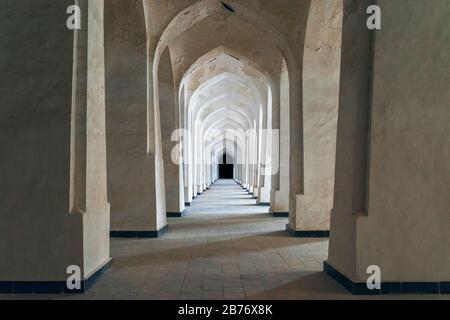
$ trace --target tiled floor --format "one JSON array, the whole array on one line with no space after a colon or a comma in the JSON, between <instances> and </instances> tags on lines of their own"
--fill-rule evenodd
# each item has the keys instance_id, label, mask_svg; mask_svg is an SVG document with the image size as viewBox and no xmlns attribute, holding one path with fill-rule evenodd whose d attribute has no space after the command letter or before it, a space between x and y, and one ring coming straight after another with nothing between
<instances>
[{"instance_id":1,"label":"tiled floor","mask_svg":"<svg viewBox=\"0 0 450 320\"><path fill-rule=\"evenodd\" d=\"M0 298L65 299L368 299L419 298L448 299L448 296L406 296L360 297L352 296L337 283L322 272L322 262L326 259L328 243L326 239L302 239L290 237L285 231L286 218L273 218L268 213L268 207L257 206L256 201L232 181L219 181L207 192L196 199L188 209L186 217L169 220L170 226L169 232L157 239L122 240L114 239L111 245L111 253L114 258L113 264L90 292L83 295L69 296L64 295L52 296L4 296Z\"/></svg>"}]
</instances>

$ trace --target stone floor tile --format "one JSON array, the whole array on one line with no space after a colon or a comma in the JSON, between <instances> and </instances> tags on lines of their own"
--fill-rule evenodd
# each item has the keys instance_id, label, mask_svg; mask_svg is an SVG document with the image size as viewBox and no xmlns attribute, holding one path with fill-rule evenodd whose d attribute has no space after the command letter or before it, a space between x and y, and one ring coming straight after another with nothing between
<instances>
[{"instance_id":1,"label":"stone floor tile","mask_svg":"<svg viewBox=\"0 0 450 320\"><path fill-rule=\"evenodd\" d=\"M290 237L285 230L288 218L274 218L269 215L268 208L256 205L256 201L235 184L225 185L217 184L200 197L194 200L183 218L169 219L170 229L163 237L156 239L111 239L111 254L114 259L112 265L88 293L75 296L59 295L1 295L0 299L96 299L101 300L116 299L169 300L231 299L235 300L254 299L275 299L279 300L312 299L450 299L450 295L420 296L422 295L368 297L353 296L339 284L322 272L323 261L327 259L328 243L327 239L302 239Z\"/></svg>"}]
</instances>

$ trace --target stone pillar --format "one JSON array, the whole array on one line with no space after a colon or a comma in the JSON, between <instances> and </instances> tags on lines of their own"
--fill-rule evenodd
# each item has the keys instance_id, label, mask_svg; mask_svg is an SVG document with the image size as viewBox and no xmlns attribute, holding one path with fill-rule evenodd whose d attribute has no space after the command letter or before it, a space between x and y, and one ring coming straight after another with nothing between
<instances>
[{"instance_id":1,"label":"stone pillar","mask_svg":"<svg viewBox=\"0 0 450 320\"><path fill-rule=\"evenodd\" d=\"M173 76L172 64L169 50L167 47L160 58L158 72L159 94L159 102L161 126L162 149L163 153L164 165L165 191L166 207L167 214L171 216L177 216L182 214L185 208L183 185L182 176L180 173L180 168L182 163L181 152L179 141L172 141L175 132L179 129L179 109Z\"/></svg>"},{"instance_id":2,"label":"stone pillar","mask_svg":"<svg viewBox=\"0 0 450 320\"><path fill-rule=\"evenodd\" d=\"M72 265L79 266L83 281L109 263L109 205L107 201L104 80L103 1L90 2L80 1L82 29L77 31L70 30L66 27L67 9L74 1L61 1L41 0L37 1L4 1L0 13L0 71L3 78L0 99L0 141L3 151L0 157L0 193L2 197L0 204L1 223L0 232L7 241L0 244L0 277L3 282L3 289L25 293L61 293L66 290L67 268Z\"/></svg>"},{"instance_id":3,"label":"stone pillar","mask_svg":"<svg viewBox=\"0 0 450 320\"><path fill-rule=\"evenodd\" d=\"M154 141L154 125L147 120L148 108L148 100L153 98L153 88L150 96L147 91L147 84L153 82L153 75L149 76L147 71L149 61L153 61L153 57L157 42L151 39L147 43L146 24L142 1L132 0L130 1L108 1L105 12L106 106L107 157L108 173L108 194L111 205L111 228L113 236L142 236L157 232L157 206L155 178L155 157L154 152L148 152L148 140ZM150 129L152 137L147 137Z\"/></svg>"},{"instance_id":4,"label":"stone pillar","mask_svg":"<svg viewBox=\"0 0 450 320\"><path fill-rule=\"evenodd\" d=\"M448 215L450 179L448 168L448 150L450 126L448 121L450 117L448 84L450 59L445 49L449 35L448 20L450 9L446 0L429 2L420 0L411 4L406 1L378 1L382 14L382 30L371 32L364 26L367 18L365 11L372 1L363 1L356 6L350 2L345 2L344 16L340 104L339 114L334 208L331 221L331 237L326 271L337 278L337 274L345 275L352 283L365 282L367 267L374 264L381 268L382 291L402 293L449 293L450 259L448 252L450 219ZM353 293L366 293L354 286L349 287ZM420 22L411 27L411 21Z\"/></svg>"},{"instance_id":5,"label":"stone pillar","mask_svg":"<svg viewBox=\"0 0 450 320\"><path fill-rule=\"evenodd\" d=\"M283 60L280 78L274 83L273 98L273 102L272 125L274 130L279 130L278 136L273 137L278 140L273 141L272 157L275 159L277 156L278 168L277 173L273 175L272 182L271 207L274 216L289 216L289 178L290 134L289 91L289 76L286 64Z\"/></svg>"},{"instance_id":6,"label":"stone pillar","mask_svg":"<svg viewBox=\"0 0 450 320\"><path fill-rule=\"evenodd\" d=\"M185 169L186 170L185 174L186 178L185 185L187 196L185 200L188 205L193 201L194 197L194 151L193 147L194 143L193 130L193 126L191 120L191 113L188 108L190 99L192 93L188 86L185 88L184 123L185 134L184 141L184 151L186 155L185 162L186 162Z\"/></svg>"},{"instance_id":7,"label":"stone pillar","mask_svg":"<svg viewBox=\"0 0 450 320\"><path fill-rule=\"evenodd\" d=\"M326 234L329 230L331 209L333 200L336 138L339 96L339 80L340 70L342 11L342 5L339 1L327 2L314 1L311 3L306 33L303 60L303 138L303 191L296 196L296 206L292 213L295 217L290 228L301 233L313 233L317 231Z\"/></svg>"},{"instance_id":8,"label":"stone pillar","mask_svg":"<svg viewBox=\"0 0 450 320\"><path fill-rule=\"evenodd\" d=\"M267 160L270 158L271 146L270 136L268 136L268 129L271 128L272 112L272 100L269 104L269 98L272 99L271 94L267 93L268 98L267 98L263 105L264 115L262 118L263 123L261 127L263 127L259 135L261 140L260 145L261 145L259 170L260 188L258 194L259 204L270 204L271 182L271 178L270 165Z\"/></svg>"}]
</instances>

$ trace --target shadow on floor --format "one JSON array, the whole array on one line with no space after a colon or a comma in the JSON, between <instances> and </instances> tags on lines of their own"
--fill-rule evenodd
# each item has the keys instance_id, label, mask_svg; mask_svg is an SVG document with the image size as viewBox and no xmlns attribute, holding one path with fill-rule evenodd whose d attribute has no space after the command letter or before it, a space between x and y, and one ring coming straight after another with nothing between
<instances>
[{"instance_id":1,"label":"shadow on floor","mask_svg":"<svg viewBox=\"0 0 450 320\"><path fill-rule=\"evenodd\" d=\"M141 266L147 266L151 263L157 262L162 265L168 265L174 262L187 261L194 259L205 259L224 258L244 254L259 253L263 251L280 249L286 247L301 245L309 245L315 243L327 242L323 239L303 238L293 238L285 231L280 230L266 233L257 233L253 235L238 237L230 239L208 242L203 242L193 245L183 246L183 239L173 239L173 244L178 246L174 248L167 247L162 250L151 250L124 256L119 256L114 259L113 264L114 268L133 268ZM149 241L155 241L146 239L141 239L132 241L135 243L139 241L142 245ZM130 240L123 240L125 243L130 244ZM269 238L276 239L277 241L270 240ZM121 240L114 240L118 242Z\"/></svg>"},{"instance_id":2,"label":"shadow on floor","mask_svg":"<svg viewBox=\"0 0 450 320\"><path fill-rule=\"evenodd\" d=\"M169 232L171 232L182 229L192 229L208 227L215 228L220 228L226 226L238 226L242 224L256 223L267 223L280 221L287 222L289 218L274 218L267 213L263 214L259 213L234 214L212 215L206 213L199 219L199 213L192 220L190 215L180 218L172 218L168 219L169 223Z\"/></svg>"}]
</instances>

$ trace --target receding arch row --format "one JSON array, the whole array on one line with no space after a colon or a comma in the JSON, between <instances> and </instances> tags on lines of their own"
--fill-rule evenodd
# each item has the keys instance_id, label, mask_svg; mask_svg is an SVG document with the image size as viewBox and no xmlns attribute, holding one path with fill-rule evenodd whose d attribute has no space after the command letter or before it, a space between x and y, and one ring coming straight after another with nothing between
<instances>
[{"instance_id":1,"label":"receding arch row","mask_svg":"<svg viewBox=\"0 0 450 320\"><path fill-rule=\"evenodd\" d=\"M154 133L148 135L152 136L157 138L153 138L155 142L154 150L153 151L155 155L157 160L156 162L157 162L163 157L162 154L162 147L157 147L158 143L156 142L159 138L157 137L162 135L160 134L162 133L158 133L159 129L157 128L158 126L158 116L159 118L159 123L161 119L161 111L159 110L161 106L159 105L160 101L159 93L157 92L159 89L159 83L158 79L155 79L155 81L153 81L153 86L155 90L151 90L151 85L147 86L149 87L149 99L148 100L150 106L152 100L155 102L152 107L153 107L153 111L151 113L149 110L149 114L154 116L153 117L150 122L148 120L148 125L149 131L154 131ZM170 43L168 43L167 46L164 51L169 53L165 53L163 54L167 56L162 59L160 58L162 57L158 57L159 60L155 60L153 61L157 61L158 68L166 64L172 66L167 68L167 70L173 69L174 67L174 61L175 60L170 57ZM177 121L183 122L183 120L185 116L182 111L177 111L175 110L175 115L174 119ZM276 92L280 90L278 88L278 84L271 84L272 87L270 88L273 93L273 96L276 101L278 94ZM295 86L295 72L291 72L293 73L290 76L290 81L294 85L290 86L290 90L294 90ZM265 71L263 71L270 75L269 78L271 83L272 82L278 82L278 80L272 80L273 72ZM153 57L156 58L153 53L155 52L149 47L149 57ZM155 72L155 68L154 68L152 76L154 78L156 78L159 76L159 72ZM215 13L210 12L210 14L206 16L205 16L203 20L210 16L214 14ZM255 125L255 128L260 128L265 126ZM267 123L268 119L263 118L262 121ZM175 101L175 108L176 110L178 108L176 107L178 103L179 102ZM289 65L289 59L287 57L287 63L285 64ZM153 91L155 93L153 99L150 96L153 95ZM257 122L261 122L261 119L256 119ZM291 94L289 100L293 100L292 96ZM177 127L178 125L179 124L175 123L174 127ZM184 83L183 84L182 88L186 87ZM301 148L299 149L295 148L295 150L300 150L301 153ZM151 26L147 26L147 29L151 28ZM187 100L189 100L190 99L189 94ZM200 23L200 20L196 22L196 23ZM297 108L293 107L295 108L290 108L296 110ZM270 127L272 126L268 126L266 123L266 127ZM160 64L162 60L164 63ZM181 33L177 35L177 36L181 35ZM151 45L151 41L147 41L150 43ZM239 57L239 61L243 61L240 59ZM276 108L276 102L274 104ZM200 57L201 58L197 58L197 60L202 58ZM239 5L236 7L239 8ZM150 80L149 83L152 83ZM290 38L288 37L286 36L286 38ZM178 116L176 114L178 112ZM298 167L296 170L298 171ZM176 82L175 78L174 81ZM154 84L158 83L157 85ZM295 133L294 138L296 135ZM249 59L252 60L252 58ZM152 145L151 142L150 145ZM162 208L161 205L160 208ZM153 124L153 129L152 127Z\"/></svg>"},{"instance_id":2,"label":"receding arch row","mask_svg":"<svg viewBox=\"0 0 450 320\"><path fill-rule=\"evenodd\" d=\"M222 131L222 137L227 130L234 130L238 136L240 152L243 155L247 146L244 135L248 130L271 126L267 123L259 124L262 112L267 113L267 108L270 104L266 102L269 83L267 76L247 63L245 59L241 60L230 56L230 51L225 47L219 47L201 57L191 67L183 78L180 92L190 88L189 96L184 98L187 104L184 111L187 115L187 121L186 128L190 129L195 137L192 152L186 152L195 154L193 158L203 160L210 156L209 143L206 147L197 147L209 138L209 132L217 130ZM194 183L193 187L184 194L190 201L190 194L194 196L209 186L203 182L203 177L196 178L197 167L184 166L188 170L192 170L194 174L185 173L186 179L193 176L193 181L188 181L188 185ZM256 159L257 148L255 143L253 147ZM219 65L221 59L225 60L225 65ZM217 160L208 159L206 165ZM210 176L208 184L213 182ZM230 118L235 123L230 123ZM201 185L197 186L200 179ZM190 148L188 143L185 147ZM204 154L199 156L198 152ZM238 160L237 155L233 157ZM255 132L254 136L259 135Z\"/></svg>"},{"instance_id":3,"label":"receding arch row","mask_svg":"<svg viewBox=\"0 0 450 320\"><path fill-rule=\"evenodd\" d=\"M177 187L184 184L178 175L181 168L170 161L170 151L177 142L168 138L173 128L180 128L186 117L178 107L187 103L178 92L178 83L190 65L220 42L256 63L264 60L256 54L261 47L240 45L237 41L254 37L257 42L265 30L225 12L210 13L168 43L160 54L155 74L153 64L159 38L174 17L198 1L178 0L142 1L78 1L83 7L83 18L90 18L90 24L72 34L60 23L69 2L44 0L31 3L33 18L20 1L9 1L0 14L15 19L0 19L1 30L15 30L25 23L30 27L7 38L10 43L2 53L6 74L29 75L26 82L22 77L9 77L4 96L1 139L6 151L1 159L2 208L11 213L0 222L1 233L10 237L0 253L7 257L0 266L0 276L5 280L51 283L65 281L67 265L78 264L82 269L83 279L109 261L109 230L156 236L166 226L167 201L178 198L166 191L166 182L177 181ZM386 16L384 30L375 37L366 27L366 8L374 1L246 1L248 9L282 35L291 51L290 58L271 39L266 53L276 58L274 63L264 67L272 79L272 109L289 111L272 113L272 128L287 129L286 120L290 120L288 134L281 133L280 144L289 146L288 167L280 176L287 173L290 179L286 192L291 199L288 209L291 216L290 227L298 234L327 226L333 185L328 178L335 174L329 265L345 275L349 282L365 282L367 264L375 263L381 267L385 281L400 283L407 281L428 282L435 288L438 283L449 280L448 237L447 169L448 157L442 149L442 139L448 136L448 98L441 87L447 83L446 59L426 59L415 44L424 43L429 57L442 56L443 38L429 40L429 32L439 32L448 22L446 1L419 1L407 9L396 1L379 1ZM184 37L205 41L207 36L193 37L209 20L218 24L210 30L211 41L194 50ZM428 18L422 28L405 28L402 21L423 19L424 13ZM336 102L339 107L337 142L326 131L334 127ZM344 3L342 55L338 44L340 26L340 3ZM260 158L264 150L247 146L247 139L241 148L236 148L238 155L245 149ZM335 66L315 69L325 61L334 64L342 57L340 75ZM415 76L418 69L433 70L433 78ZM37 76L29 72L35 58L40 56ZM230 0L230 4L239 16L242 1ZM330 151L336 147L335 169L330 169ZM233 126L230 120L217 125L220 131ZM239 40L234 41L218 28L231 31ZM164 5L167 12L147 12ZM43 25L38 17L53 16ZM54 254L43 260L51 246ZM36 265L33 269L16 267L22 265ZM418 190L424 191L417 197L409 197ZM287 6L293 14L288 15L282 6ZM395 228L395 232L387 232L386 226ZM261 176L252 178L261 185ZM42 47L41 41L55 48ZM422 108L431 101L433 108ZM23 251L31 243L33 250ZM217 141L215 151L222 148ZM419 234L415 238L404 234Z\"/></svg>"}]
</instances>

